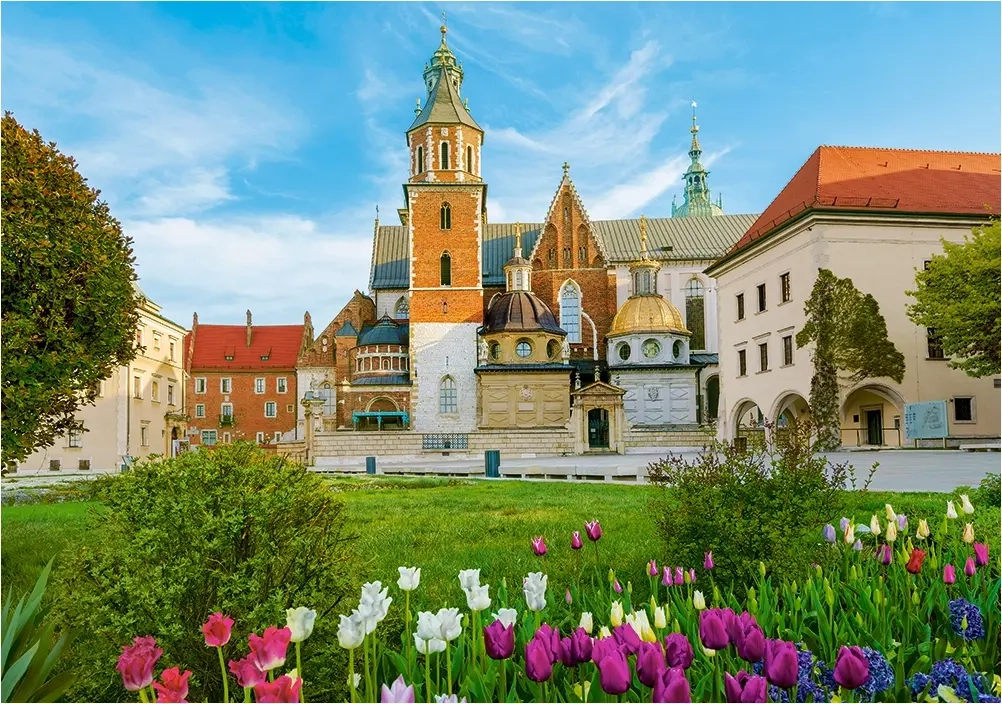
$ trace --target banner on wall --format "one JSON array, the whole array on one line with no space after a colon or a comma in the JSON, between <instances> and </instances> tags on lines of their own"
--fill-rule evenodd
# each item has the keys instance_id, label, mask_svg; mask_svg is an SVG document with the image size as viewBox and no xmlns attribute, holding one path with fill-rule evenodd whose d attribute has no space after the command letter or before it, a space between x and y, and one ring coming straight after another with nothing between
<instances>
[{"instance_id":1,"label":"banner on wall","mask_svg":"<svg viewBox=\"0 0 1002 704\"><path fill-rule=\"evenodd\" d=\"M904 414L905 418L905 440L932 439L941 439L949 436L948 427L947 402L944 400L905 404Z\"/></svg>"}]
</instances>

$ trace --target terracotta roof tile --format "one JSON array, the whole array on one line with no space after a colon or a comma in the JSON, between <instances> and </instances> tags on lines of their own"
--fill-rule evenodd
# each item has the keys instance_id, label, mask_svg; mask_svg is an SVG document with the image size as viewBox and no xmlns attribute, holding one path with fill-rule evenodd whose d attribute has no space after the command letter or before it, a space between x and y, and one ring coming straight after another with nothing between
<instances>
[{"instance_id":1,"label":"terracotta roof tile","mask_svg":"<svg viewBox=\"0 0 1002 704\"><path fill-rule=\"evenodd\" d=\"M246 346L246 325L205 325L199 324L194 333L194 346L191 369L196 371L202 369L262 369L277 368L290 369L295 367L303 338L304 325L252 325L251 347ZM227 360L226 355L232 355L233 360ZM267 356L267 360L262 360L261 356Z\"/></svg>"},{"instance_id":2,"label":"terracotta roof tile","mask_svg":"<svg viewBox=\"0 0 1002 704\"><path fill-rule=\"evenodd\" d=\"M872 210L889 212L958 215L999 214L1002 209L1000 190L1000 154L852 147L820 146L731 250L732 254L808 209L841 210Z\"/></svg>"}]
</instances>

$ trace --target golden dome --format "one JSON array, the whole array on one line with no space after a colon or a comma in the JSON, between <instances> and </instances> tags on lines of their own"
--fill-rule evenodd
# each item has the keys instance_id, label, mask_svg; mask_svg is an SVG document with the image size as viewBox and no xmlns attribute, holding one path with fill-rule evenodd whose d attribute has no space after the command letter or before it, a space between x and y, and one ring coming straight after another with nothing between
<instances>
[{"instance_id":1,"label":"golden dome","mask_svg":"<svg viewBox=\"0 0 1002 704\"><path fill-rule=\"evenodd\" d=\"M629 298L614 318L609 335L633 333L653 333L676 332L686 334L692 334L685 327L681 314L672 304L659 295L642 295Z\"/></svg>"}]
</instances>

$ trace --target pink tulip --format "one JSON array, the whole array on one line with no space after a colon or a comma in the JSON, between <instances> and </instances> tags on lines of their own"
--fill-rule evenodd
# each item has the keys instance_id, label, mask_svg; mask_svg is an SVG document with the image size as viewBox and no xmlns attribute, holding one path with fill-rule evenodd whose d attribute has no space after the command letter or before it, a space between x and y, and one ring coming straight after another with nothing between
<instances>
[{"instance_id":1,"label":"pink tulip","mask_svg":"<svg viewBox=\"0 0 1002 704\"><path fill-rule=\"evenodd\" d=\"M678 566L674 568L674 581L676 585L680 585L684 584L684 571L682 567Z\"/></svg>"},{"instance_id":2,"label":"pink tulip","mask_svg":"<svg viewBox=\"0 0 1002 704\"><path fill-rule=\"evenodd\" d=\"M179 668L173 667L163 671L161 675L162 684L158 682L153 682L152 685L157 693L157 702L166 703L178 703L185 702L188 691L188 680L193 672L187 670L181 675Z\"/></svg>"},{"instance_id":3,"label":"pink tulip","mask_svg":"<svg viewBox=\"0 0 1002 704\"><path fill-rule=\"evenodd\" d=\"M241 660L233 660L229 661L228 666L229 671L235 676L239 685L244 688L253 687L260 683L265 682L267 678L265 673L258 669L251 656L248 656Z\"/></svg>"},{"instance_id":4,"label":"pink tulip","mask_svg":"<svg viewBox=\"0 0 1002 704\"><path fill-rule=\"evenodd\" d=\"M541 557L547 553L547 547L543 536L533 537L531 541L532 548L535 555Z\"/></svg>"},{"instance_id":5,"label":"pink tulip","mask_svg":"<svg viewBox=\"0 0 1002 704\"><path fill-rule=\"evenodd\" d=\"M577 530L572 533L571 546L573 550L579 550L584 546L580 534Z\"/></svg>"},{"instance_id":6,"label":"pink tulip","mask_svg":"<svg viewBox=\"0 0 1002 704\"><path fill-rule=\"evenodd\" d=\"M280 703L293 704L298 702L303 680L298 677L294 680L287 675L282 675L271 683L265 682L258 684L254 687L256 701L260 703Z\"/></svg>"},{"instance_id":7,"label":"pink tulip","mask_svg":"<svg viewBox=\"0 0 1002 704\"><path fill-rule=\"evenodd\" d=\"M975 562L977 566L986 566L989 561L989 551L987 543L974 543L973 547L975 555Z\"/></svg>"},{"instance_id":8,"label":"pink tulip","mask_svg":"<svg viewBox=\"0 0 1002 704\"><path fill-rule=\"evenodd\" d=\"M662 584L665 586L673 586L672 573L671 568L667 566L663 566L663 573Z\"/></svg>"},{"instance_id":9,"label":"pink tulip","mask_svg":"<svg viewBox=\"0 0 1002 704\"><path fill-rule=\"evenodd\" d=\"M285 663L287 650L292 634L291 629L284 627L280 629L270 625L265 631L263 637L253 633L248 636L251 659L260 670L266 672L281 666Z\"/></svg>"},{"instance_id":10,"label":"pink tulip","mask_svg":"<svg viewBox=\"0 0 1002 704\"><path fill-rule=\"evenodd\" d=\"M969 557L966 561L964 570L967 577L973 577L976 573L976 568L974 559Z\"/></svg>"},{"instance_id":11,"label":"pink tulip","mask_svg":"<svg viewBox=\"0 0 1002 704\"><path fill-rule=\"evenodd\" d=\"M704 569L708 571L713 570L715 566L714 559L713 561L712 551L710 551L705 553L704 562Z\"/></svg>"},{"instance_id":12,"label":"pink tulip","mask_svg":"<svg viewBox=\"0 0 1002 704\"><path fill-rule=\"evenodd\" d=\"M617 594L622 592L623 590L617 578L614 582L614 590Z\"/></svg>"},{"instance_id":13,"label":"pink tulip","mask_svg":"<svg viewBox=\"0 0 1002 704\"><path fill-rule=\"evenodd\" d=\"M205 638L206 645L210 647L223 647L229 642L234 621L231 617L225 616L221 612L217 612L210 615L207 622L202 627L202 631Z\"/></svg>"},{"instance_id":14,"label":"pink tulip","mask_svg":"<svg viewBox=\"0 0 1002 704\"><path fill-rule=\"evenodd\" d=\"M688 571L689 580L690 584L694 584L696 581L696 572L694 568L690 568Z\"/></svg>"},{"instance_id":15,"label":"pink tulip","mask_svg":"<svg viewBox=\"0 0 1002 704\"><path fill-rule=\"evenodd\" d=\"M382 686L380 700L382 704L393 703L413 704L415 701L415 691L413 685L407 685L401 674L393 683L391 687L387 687L385 683Z\"/></svg>"},{"instance_id":16,"label":"pink tulip","mask_svg":"<svg viewBox=\"0 0 1002 704\"><path fill-rule=\"evenodd\" d=\"M150 636L144 637L135 637L133 646L125 646L116 667L121 673L125 689L129 691L139 691L153 683L153 670L157 661L163 653L162 649L156 647L156 640Z\"/></svg>"},{"instance_id":17,"label":"pink tulip","mask_svg":"<svg viewBox=\"0 0 1002 704\"><path fill-rule=\"evenodd\" d=\"M943 582L948 585L956 583L956 572L955 567L951 564L945 564L943 571Z\"/></svg>"},{"instance_id":18,"label":"pink tulip","mask_svg":"<svg viewBox=\"0 0 1002 704\"><path fill-rule=\"evenodd\" d=\"M595 520L585 524L586 533L590 541L597 542L602 536L602 530L599 521Z\"/></svg>"},{"instance_id":19,"label":"pink tulip","mask_svg":"<svg viewBox=\"0 0 1002 704\"><path fill-rule=\"evenodd\" d=\"M655 560L651 559L648 564L648 572L649 576L656 577L660 574Z\"/></svg>"},{"instance_id":20,"label":"pink tulip","mask_svg":"<svg viewBox=\"0 0 1002 704\"><path fill-rule=\"evenodd\" d=\"M570 591L567 588L565 595L565 600L568 605L571 605L573 602L572 596Z\"/></svg>"}]
</instances>

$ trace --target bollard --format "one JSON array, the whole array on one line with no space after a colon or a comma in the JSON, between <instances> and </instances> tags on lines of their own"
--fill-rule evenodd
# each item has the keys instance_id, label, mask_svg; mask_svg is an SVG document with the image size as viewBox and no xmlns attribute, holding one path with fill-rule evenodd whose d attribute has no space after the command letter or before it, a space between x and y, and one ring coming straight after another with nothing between
<instances>
[{"instance_id":1,"label":"bollard","mask_svg":"<svg viewBox=\"0 0 1002 704\"><path fill-rule=\"evenodd\" d=\"M371 456L366 458L366 474L371 475L376 475L376 458Z\"/></svg>"},{"instance_id":2,"label":"bollard","mask_svg":"<svg viewBox=\"0 0 1002 704\"><path fill-rule=\"evenodd\" d=\"M485 472L487 478L499 478L500 474L499 470L500 466L500 451L496 450L487 450L485 453Z\"/></svg>"}]
</instances>

